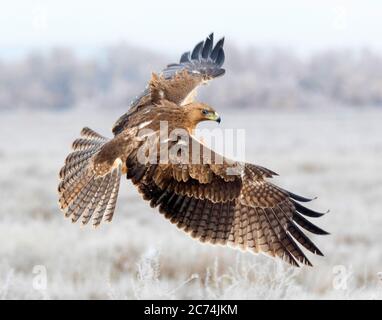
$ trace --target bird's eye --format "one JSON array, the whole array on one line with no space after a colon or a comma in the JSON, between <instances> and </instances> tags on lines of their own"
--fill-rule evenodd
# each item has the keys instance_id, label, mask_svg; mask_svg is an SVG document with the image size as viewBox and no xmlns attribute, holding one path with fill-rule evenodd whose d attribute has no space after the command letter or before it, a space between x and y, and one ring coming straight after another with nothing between
<instances>
[{"instance_id":1,"label":"bird's eye","mask_svg":"<svg viewBox=\"0 0 382 320\"><path fill-rule=\"evenodd\" d=\"M209 111L205 109L201 111L203 112L202 113L205 115L206 115L210 112Z\"/></svg>"}]
</instances>

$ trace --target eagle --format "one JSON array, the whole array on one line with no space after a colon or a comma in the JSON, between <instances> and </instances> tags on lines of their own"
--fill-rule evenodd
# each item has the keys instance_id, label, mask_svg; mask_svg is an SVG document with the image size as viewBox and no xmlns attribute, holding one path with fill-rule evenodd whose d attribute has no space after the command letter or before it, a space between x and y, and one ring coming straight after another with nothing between
<instances>
[{"instance_id":1,"label":"eagle","mask_svg":"<svg viewBox=\"0 0 382 320\"><path fill-rule=\"evenodd\" d=\"M323 254L302 229L314 234L323 235L328 234L305 217L317 218L324 214L312 210L301 204L313 200L290 192L268 181L277 173L258 165L232 160L215 152L194 135L196 126L203 121L221 121L220 117L214 108L195 99L197 89L202 85L225 74L222 67L225 59L224 37L214 44L214 37L211 33L205 41L201 41L192 50L182 54L179 63L168 64L160 73L153 73L144 91L133 100L128 111L117 120L112 129L113 137L109 139L87 127L83 128L79 138L73 142L72 149L59 173L59 205L64 215L74 222L81 221L84 226L91 220L95 227L103 221L111 221L114 213L122 175L131 180L145 200L150 202L151 207L158 207L160 213L178 227L201 242L224 245L280 258L293 266L312 265L301 247L319 256ZM161 140L162 123L166 123L168 132L180 130L182 135ZM163 162L163 150L168 155Z\"/></svg>"}]
</instances>

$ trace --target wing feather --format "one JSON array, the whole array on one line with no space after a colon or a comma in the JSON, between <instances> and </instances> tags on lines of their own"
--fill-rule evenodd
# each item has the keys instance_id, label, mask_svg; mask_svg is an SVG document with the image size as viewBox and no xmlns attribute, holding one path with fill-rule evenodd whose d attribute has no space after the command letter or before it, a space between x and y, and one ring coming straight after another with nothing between
<instances>
[{"instance_id":1,"label":"wing feather","mask_svg":"<svg viewBox=\"0 0 382 320\"><path fill-rule=\"evenodd\" d=\"M170 63L161 71L158 79L151 79L143 92L139 95L131 102L129 111L120 117L114 125L112 131L116 135L123 131L131 116L141 108L151 104L157 104L158 95L151 92L154 90L161 93L160 97L179 105L183 105L191 102L194 98L197 87L217 77L224 75L225 71L222 67L225 59L225 55L223 47L224 43L224 38L220 39L213 47L213 34L211 33L206 40L198 43L193 50L185 52L180 57L179 63Z\"/></svg>"},{"instance_id":2,"label":"wing feather","mask_svg":"<svg viewBox=\"0 0 382 320\"><path fill-rule=\"evenodd\" d=\"M159 206L159 210L166 218L193 237L202 242L217 243L264 253L273 257L278 256L294 266L301 264L312 265L298 244L315 254L322 255L321 251L313 243L297 226L298 225L312 233L323 234L328 234L303 217L302 214L312 217L318 217L322 215L299 204L298 201L304 202L308 199L289 192L265 180L277 174L272 171L252 164L241 164L222 157L223 163L216 164L210 162L204 163L202 153L200 164L171 163L152 165L141 165L135 158L134 152L126 163L128 176L138 188L145 200L149 200L152 207ZM226 172L233 166L237 167L238 171L234 176ZM218 158L212 150L207 150L213 154L212 158Z\"/></svg>"},{"instance_id":3,"label":"wing feather","mask_svg":"<svg viewBox=\"0 0 382 320\"><path fill-rule=\"evenodd\" d=\"M205 41L204 46L202 50L202 58L205 60L207 60L209 57L211 53L213 45L213 33L211 33L207 39ZM182 58L180 61L182 62Z\"/></svg>"}]
</instances>

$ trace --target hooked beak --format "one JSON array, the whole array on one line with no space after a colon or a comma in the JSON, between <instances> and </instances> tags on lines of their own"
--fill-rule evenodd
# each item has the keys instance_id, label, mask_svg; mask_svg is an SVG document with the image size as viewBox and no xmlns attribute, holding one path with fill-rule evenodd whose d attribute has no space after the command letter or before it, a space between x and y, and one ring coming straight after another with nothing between
<instances>
[{"instance_id":1,"label":"hooked beak","mask_svg":"<svg viewBox=\"0 0 382 320\"><path fill-rule=\"evenodd\" d=\"M218 123L222 122L221 121L221 118L217 112L215 112L211 114L210 120L215 121Z\"/></svg>"}]
</instances>

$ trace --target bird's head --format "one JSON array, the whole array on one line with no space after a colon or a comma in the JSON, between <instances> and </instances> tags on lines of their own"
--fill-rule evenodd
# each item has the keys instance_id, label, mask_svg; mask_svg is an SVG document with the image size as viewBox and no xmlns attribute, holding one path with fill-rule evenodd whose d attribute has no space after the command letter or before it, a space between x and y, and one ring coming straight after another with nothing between
<instances>
[{"instance_id":1,"label":"bird's head","mask_svg":"<svg viewBox=\"0 0 382 320\"><path fill-rule=\"evenodd\" d=\"M215 121L219 123L221 122L221 119L218 113L210 106L204 103L196 102L194 102L189 104L184 107L187 114L187 117L190 122L195 126L200 122L209 120L211 121Z\"/></svg>"}]
</instances>

